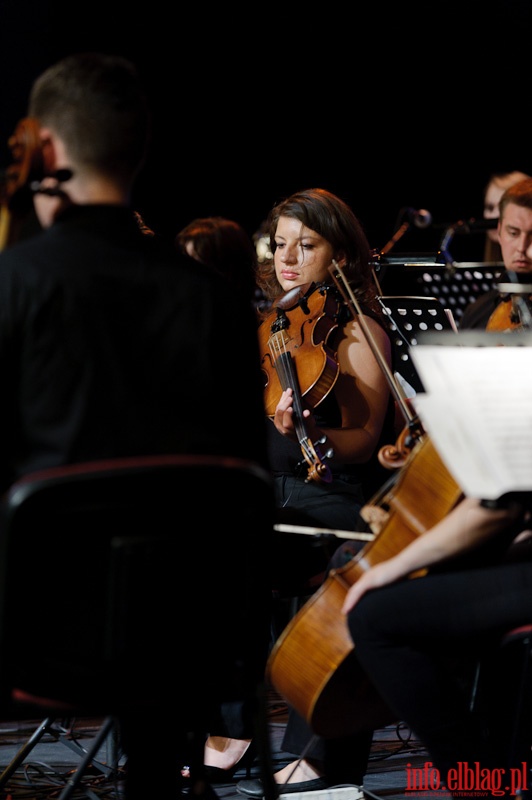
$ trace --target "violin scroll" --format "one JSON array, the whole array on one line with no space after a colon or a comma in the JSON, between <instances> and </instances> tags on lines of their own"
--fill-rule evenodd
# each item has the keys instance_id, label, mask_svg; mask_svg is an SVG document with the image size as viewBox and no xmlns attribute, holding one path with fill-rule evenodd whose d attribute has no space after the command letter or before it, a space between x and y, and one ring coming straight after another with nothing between
<instances>
[{"instance_id":1,"label":"violin scroll","mask_svg":"<svg viewBox=\"0 0 532 800\"><path fill-rule=\"evenodd\" d=\"M39 137L39 125L35 119L29 117L20 120L8 141L8 145L11 151L13 160L11 165L6 168L0 183L0 251L16 240L22 222L31 209L31 192L29 184L31 180L39 180L43 177L44 169L42 150Z\"/></svg>"},{"instance_id":2,"label":"violin scroll","mask_svg":"<svg viewBox=\"0 0 532 800\"><path fill-rule=\"evenodd\" d=\"M13 133L7 142L12 154L12 163L5 171L3 192L9 205L14 206L18 205L21 190L29 187L30 180L43 178L44 170L42 150L39 137L39 125L35 119L28 117L19 121Z\"/></svg>"}]
</instances>

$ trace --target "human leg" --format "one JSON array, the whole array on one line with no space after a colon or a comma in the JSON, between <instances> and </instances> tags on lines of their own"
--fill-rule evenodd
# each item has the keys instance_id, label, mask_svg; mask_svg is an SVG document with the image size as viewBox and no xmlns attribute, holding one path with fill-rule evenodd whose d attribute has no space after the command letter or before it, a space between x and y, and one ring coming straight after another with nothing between
<instances>
[{"instance_id":1,"label":"human leg","mask_svg":"<svg viewBox=\"0 0 532 800\"><path fill-rule=\"evenodd\" d=\"M361 786L366 771L371 747L373 731L366 731L348 736L325 739L315 734L305 720L291 708L282 742L282 749L286 752L295 754L319 766L329 785L353 783Z\"/></svg>"},{"instance_id":2,"label":"human leg","mask_svg":"<svg viewBox=\"0 0 532 800\"><path fill-rule=\"evenodd\" d=\"M384 699L400 720L404 720L423 741L441 774L446 775L459 761L478 762L488 769L501 768L501 746L487 734L486 721L471 714L469 708L470 688L464 681L463 666L481 653L485 642L509 627L530 620L532 612L532 564L511 564L406 580L369 593L362 598L347 618L357 657Z\"/></svg>"},{"instance_id":3,"label":"human leg","mask_svg":"<svg viewBox=\"0 0 532 800\"><path fill-rule=\"evenodd\" d=\"M314 734L307 722L291 708L281 746L284 752L300 756L273 775L275 781L286 788L282 791L313 791L330 786L350 784L361 786L366 772L372 741L373 731L364 731L355 735L338 738L325 739ZM262 797L262 786L259 780L241 780L236 786L239 793L252 798Z\"/></svg>"}]
</instances>

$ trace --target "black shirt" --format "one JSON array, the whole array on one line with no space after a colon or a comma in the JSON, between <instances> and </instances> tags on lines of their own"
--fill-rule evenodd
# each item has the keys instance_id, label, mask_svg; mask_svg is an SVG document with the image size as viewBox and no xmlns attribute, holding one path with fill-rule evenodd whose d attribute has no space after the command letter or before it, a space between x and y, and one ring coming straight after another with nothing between
<instances>
[{"instance_id":1,"label":"black shirt","mask_svg":"<svg viewBox=\"0 0 532 800\"><path fill-rule=\"evenodd\" d=\"M252 307L234 298L223 278L216 278L191 259L141 232L131 209L118 206L95 205L70 207L51 228L0 253L0 473L0 491L21 475L37 469L95 458L173 452L192 452L254 457L266 464L262 384Z\"/></svg>"}]
</instances>

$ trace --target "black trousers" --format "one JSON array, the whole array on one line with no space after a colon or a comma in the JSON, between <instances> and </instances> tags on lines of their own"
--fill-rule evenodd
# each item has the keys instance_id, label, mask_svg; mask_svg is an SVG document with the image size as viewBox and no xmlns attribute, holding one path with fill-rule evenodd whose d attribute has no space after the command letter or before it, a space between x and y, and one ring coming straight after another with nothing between
<instances>
[{"instance_id":1,"label":"black trousers","mask_svg":"<svg viewBox=\"0 0 532 800\"><path fill-rule=\"evenodd\" d=\"M428 749L434 763L443 777L459 762L479 762L486 770L507 769L505 744L502 739L506 732L499 725L504 713L504 685L499 681L498 690L493 693L485 718L470 712L471 684L466 680L473 664L498 641L502 632L532 620L532 563L508 563L404 580L365 594L349 615L348 622L358 659L397 718L407 723Z\"/></svg>"},{"instance_id":2,"label":"black trousers","mask_svg":"<svg viewBox=\"0 0 532 800\"><path fill-rule=\"evenodd\" d=\"M303 718L291 708L281 747L285 752L320 762L324 770L326 779L331 786L343 784L355 784L361 786L366 772L374 732L365 732L346 737L326 739L316 736Z\"/></svg>"}]
</instances>

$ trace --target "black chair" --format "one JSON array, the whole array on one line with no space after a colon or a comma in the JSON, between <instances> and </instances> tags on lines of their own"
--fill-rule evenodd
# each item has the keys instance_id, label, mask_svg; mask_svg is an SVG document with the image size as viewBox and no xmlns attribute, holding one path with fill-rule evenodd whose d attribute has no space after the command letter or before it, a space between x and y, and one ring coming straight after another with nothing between
<instances>
[{"instance_id":1,"label":"black chair","mask_svg":"<svg viewBox=\"0 0 532 800\"><path fill-rule=\"evenodd\" d=\"M532 769L530 765L530 757L532 746L532 624L526 624L507 631L504 635L486 646L486 651L476 664L470 701L470 711L479 717L486 729L496 741L500 754L500 764L508 769L516 788L516 796L523 797L532 797Z\"/></svg>"},{"instance_id":2,"label":"black chair","mask_svg":"<svg viewBox=\"0 0 532 800\"><path fill-rule=\"evenodd\" d=\"M223 701L247 699L260 710L260 700L270 636L271 592L268 557L273 526L273 490L269 473L249 461L221 457L168 455L113 460L55 468L32 474L12 486L0 505L0 719L96 717L116 721L126 757L126 799L173 796L183 789L180 767L189 763L196 793L201 795L203 746L212 711ZM258 741L267 762L263 722Z\"/></svg>"}]
</instances>

